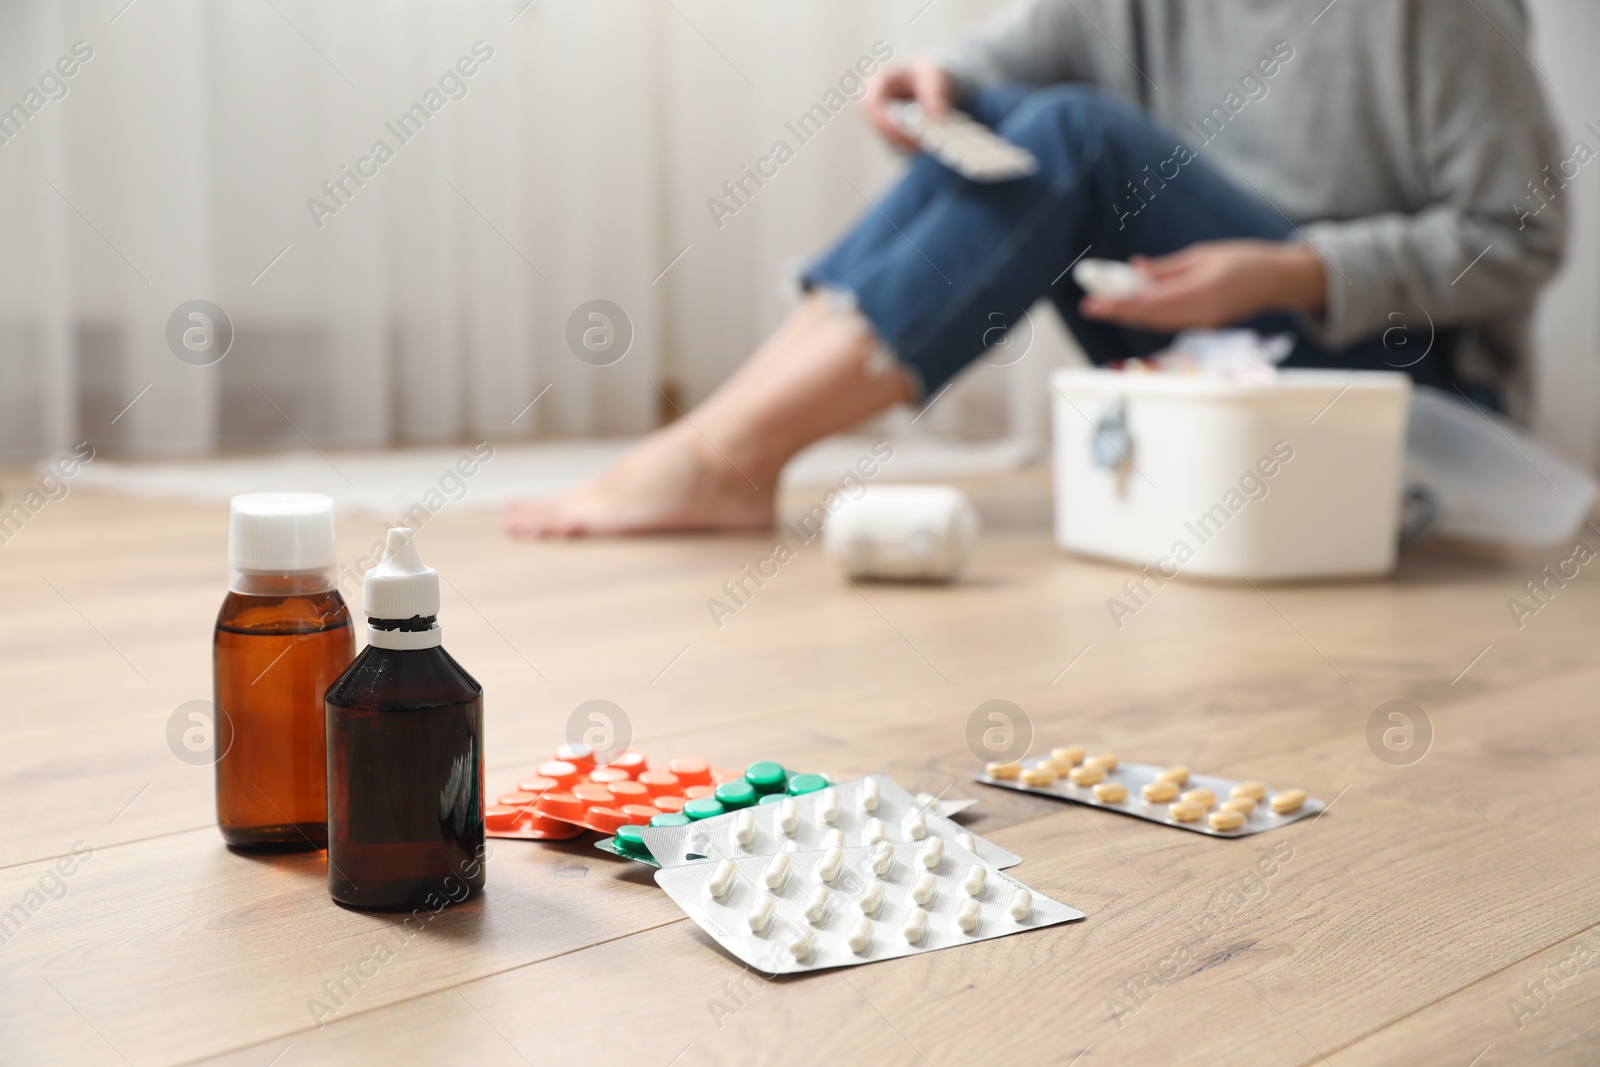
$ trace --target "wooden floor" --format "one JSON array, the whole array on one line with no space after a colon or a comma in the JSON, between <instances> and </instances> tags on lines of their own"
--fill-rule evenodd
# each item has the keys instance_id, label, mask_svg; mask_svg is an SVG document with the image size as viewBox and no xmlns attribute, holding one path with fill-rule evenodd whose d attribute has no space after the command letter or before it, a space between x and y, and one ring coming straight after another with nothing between
<instances>
[{"instance_id":1,"label":"wooden floor","mask_svg":"<svg viewBox=\"0 0 1600 1067\"><path fill-rule=\"evenodd\" d=\"M0 947L0 1062L7 1064L673 1064L1408 1064L1487 1065L1600 1062L1599 585L1588 567L1519 629L1506 602L1566 551L1519 557L1437 548L1408 558L1393 582L1295 587L1170 583L1119 631L1105 606L1129 573L1058 553L1048 538L1048 477L1034 472L971 485L989 524L969 581L951 589L847 585L811 545L719 629L705 602L771 546L770 535L559 544L511 543L488 515L442 512L422 530L423 555L445 575L445 645L486 685L491 796L511 786L555 746L575 705L602 696L627 710L639 744L654 754L700 753L725 766L765 758L842 777L881 770L908 788L979 798L971 827L1025 857L1015 876L1088 914L1083 922L863 967L770 982L748 974L686 919L640 868L590 846L495 842L487 893L402 944L398 918L340 910L325 895L323 856L253 859L226 851L213 825L211 771L173 758L164 731L179 704L210 696L210 630L225 584L225 506L134 501L82 491L47 506L0 552L4 645L0 668L0 913L21 903L27 918ZM1334 804L1326 816L1258 837L1227 842L972 784L966 718L978 703L999 696L1027 709L1042 744L1080 742L1136 759L1302 786ZM1365 740L1370 713L1393 698L1416 702L1435 729L1430 752L1410 767L1381 763ZM364 555L378 522L341 521L341 559ZM320 1029L310 1006L341 980L351 992ZM391 958L359 986L343 977L382 944ZM0 479L8 505L32 478L13 470Z\"/></svg>"}]
</instances>

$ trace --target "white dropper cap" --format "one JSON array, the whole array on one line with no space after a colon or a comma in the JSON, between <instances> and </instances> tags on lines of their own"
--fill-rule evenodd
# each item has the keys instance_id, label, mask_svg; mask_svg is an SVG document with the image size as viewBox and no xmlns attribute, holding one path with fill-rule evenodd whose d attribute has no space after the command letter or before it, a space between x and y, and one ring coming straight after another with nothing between
<instances>
[{"instance_id":1,"label":"white dropper cap","mask_svg":"<svg viewBox=\"0 0 1600 1067\"><path fill-rule=\"evenodd\" d=\"M241 577L249 575L278 575L329 570L334 565L334 526L332 498L324 494L274 492L236 495L231 499L229 533L230 587L239 589Z\"/></svg>"},{"instance_id":2,"label":"white dropper cap","mask_svg":"<svg viewBox=\"0 0 1600 1067\"><path fill-rule=\"evenodd\" d=\"M422 562L416 549L414 532L404 526L388 530L383 558L364 575L364 609L369 619L388 620L406 620L415 617L429 618L438 615L440 603L438 572ZM434 647L441 643L439 627L436 621L428 631L384 630L369 626L367 643L384 648L412 649Z\"/></svg>"}]
</instances>

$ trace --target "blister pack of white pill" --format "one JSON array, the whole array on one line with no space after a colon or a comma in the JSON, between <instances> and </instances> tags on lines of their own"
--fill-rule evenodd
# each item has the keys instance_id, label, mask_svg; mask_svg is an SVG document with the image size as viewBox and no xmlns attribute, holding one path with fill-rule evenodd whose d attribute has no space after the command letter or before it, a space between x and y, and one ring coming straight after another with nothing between
<instances>
[{"instance_id":1,"label":"blister pack of white pill","mask_svg":"<svg viewBox=\"0 0 1600 1067\"><path fill-rule=\"evenodd\" d=\"M1034 891L954 843L932 836L920 842L880 842L876 845L703 861L659 869L655 880L690 917L736 957L766 973L789 973L865 963L957 946L1084 918L1083 913Z\"/></svg>"},{"instance_id":2,"label":"blister pack of white pill","mask_svg":"<svg viewBox=\"0 0 1600 1067\"><path fill-rule=\"evenodd\" d=\"M888 105L888 114L898 128L924 151L969 180L988 183L1010 180L1036 173L1039 163L1031 152L1008 141L964 112L952 109L939 116L928 115L919 104L912 102L893 102Z\"/></svg>"},{"instance_id":3,"label":"blister pack of white pill","mask_svg":"<svg viewBox=\"0 0 1600 1067\"><path fill-rule=\"evenodd\" d=\"M1013 763L990 764L973 778L989 785L1076 802L1215 837L1234 838L1265 832L1321 812L1326 804L1297 788L1270 790L1261 781L1241 781L1190 772L1186 767L1122 762L1112 755L1086 755L1082 747L1054 748L1050 755Z\"/></svg>"},{"instance_id":4,"label":"blister pack of white pill","mask_svg":"<svg viewBox=\"0 0 1600 1067\"><path fill-rule=\"evenodd\" d=\"M881 841L914 843L932 837L961 845L998 869L1020 864L1020 856L973 834L937 810L935 798L920 801L884 775L869 775L805 795L745 808L681 826L646 827L640 833L652 856L664 868L709 858L717 859L876 844Z\"/></svg>"}]
</instances>

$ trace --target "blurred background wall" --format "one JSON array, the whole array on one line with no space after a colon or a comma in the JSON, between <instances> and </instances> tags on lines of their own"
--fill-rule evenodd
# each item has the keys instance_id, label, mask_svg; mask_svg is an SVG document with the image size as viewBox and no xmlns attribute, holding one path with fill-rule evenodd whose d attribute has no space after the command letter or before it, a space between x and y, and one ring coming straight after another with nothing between
<instances>
[{"instance_id":1,"label":"blurred background wall","mask_svg":"<svg viewBox=\"0 0 1600 1067\"><path fill-rule=\"evenodd\" d=\"M0 7L0 107L22 99L80 41L92 51L27 120L0 127L0 194L6 207L0 258L0 456L38 457L85 438L114 454L175 455L290 446L351 447L461 440L631 435L649 429L713 389L787 310L794 269L826 244L898 170L851 106L803 145L786 129L881 40L898 59L953 40L998 0L809 0L802 4L690 0L516 0L439 4L297 0L10 0ZM1591 168L1568 188L1579 226L1573 258L1540 312L1539 431L1577 459L1600 459L1600 168ZM1051 315L1036 314L1028 357L1008 366L979 364L915 430L949 438L1046 437L1044 376L1072 347ZM1531 0L1539 66L1571 140L1600 141L1583 123L1600 120L1599 9L1591 0ZM174 308L197 297L216 302L234 322L235 343L221 363L198 369L175 360L165 336ZM569 314L596 297L623 307L635 333L627 358L605 368L575 360L565 339ZM781 138L795 153L735 214L716 219L705 203ZM389 127L433 90L442 103L404 143ZM394 157L363 163L381 138ZM370 172L358 188L344 167Z\"/></svg>"}]
</instances>

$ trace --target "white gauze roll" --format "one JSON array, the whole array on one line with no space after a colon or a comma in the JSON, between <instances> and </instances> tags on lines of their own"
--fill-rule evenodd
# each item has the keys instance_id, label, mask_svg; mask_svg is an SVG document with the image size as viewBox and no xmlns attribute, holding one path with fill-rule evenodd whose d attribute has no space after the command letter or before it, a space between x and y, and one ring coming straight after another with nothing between
<instances>
[{"instance_id":1,"label":"white gauze roll","mask_svg":"<svg viewBox=\"0 0 1600 1067\"><path fill-rule=\"evenodd\" d=\"M979 529L979 518L966 495L955 487L935 485L882 485L869 487L863 495L844 504L830 519L822 532L825 553L841 562L850 577L907 580L951 580L958 576L970 557Z\"/></svg>"}]
</instances>

